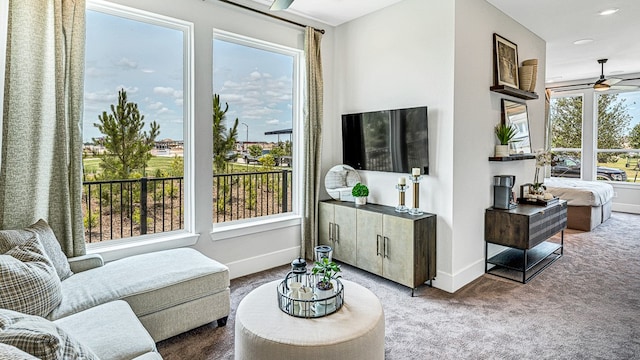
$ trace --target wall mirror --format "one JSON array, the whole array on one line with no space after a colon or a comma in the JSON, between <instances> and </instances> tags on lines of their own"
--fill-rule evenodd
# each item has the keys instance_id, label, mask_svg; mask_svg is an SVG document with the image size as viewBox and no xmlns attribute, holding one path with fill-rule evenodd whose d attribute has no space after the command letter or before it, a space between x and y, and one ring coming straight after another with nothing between
<instances>
[{"instance_id":1,"label":"wall mirror","mask_svg":"<svg viewBox=\"0 0 640 360\"><path fill-rule=\"evenodd\" d=\"M517 131L516 135L509 144L509 154L532 154L531 146L528 115L526 103L514 101L512 100L502 99L502 122L508 125L512 124L516 127Z\"/></svg>"},{"instance_id":2,"label":"wall mirror","mask_svg":"<svg viewBox=\"0 0 640 360\"><path fill-rule=\"evenodd\" d=\"M325 188L328 194L335 200L348 201L354 201L351 191L354 185L360 182L360 177L356 170L352 167L347 165L336 165L329 170L325 176Z\"/></svg>"}]
</instances>

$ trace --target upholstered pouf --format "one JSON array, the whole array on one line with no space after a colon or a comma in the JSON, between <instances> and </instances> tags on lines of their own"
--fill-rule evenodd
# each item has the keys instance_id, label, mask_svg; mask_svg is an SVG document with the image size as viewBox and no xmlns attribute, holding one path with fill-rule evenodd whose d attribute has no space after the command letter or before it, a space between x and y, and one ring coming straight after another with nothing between
<instances>
[{"instance_id":1,"label":"upholstered pouf","mask_svg":"<svg viewBox=\"0 0 640 360\"><path fill-rule=\"evenodd\" d=\"M280 280L265 284L252 291L242 300L237 309L235 319L235 359L272 359L276 360L287 359L384 359L384 313L379 299L369 290L355 283L340 279L344 286L344 304L337 312L320 318L297 318L284 313L278 306L277 297L277 286Z\"/></svg>"}]
</instances>

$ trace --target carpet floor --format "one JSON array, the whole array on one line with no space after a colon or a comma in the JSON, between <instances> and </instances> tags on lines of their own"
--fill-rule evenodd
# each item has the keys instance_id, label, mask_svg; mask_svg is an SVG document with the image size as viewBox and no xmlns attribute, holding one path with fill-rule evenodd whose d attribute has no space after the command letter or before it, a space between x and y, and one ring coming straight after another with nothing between
<instances>
[{"instance_id":1,"label":"carpet floor","mask_svg":"<svg viewBox=\"0 0 640 360\"><path fill-rule=\"evenodd\" d=\"M452 294L434 288L420 287L412 298L410 289L347 265L343 265L343 278L359 283L376 294L382 302L385 314L385 359L640 359L640 215L614 213L611 219L590 232L566 230L564 255L527 284L522 284L486 274ZM261 284L284 277L291 267L287 265L231 280L231 312L227 326L218 329L215 322L158 343L158 350L165 359L234 359L234 312L243 297Z\"/></svg>"}]
</instances>

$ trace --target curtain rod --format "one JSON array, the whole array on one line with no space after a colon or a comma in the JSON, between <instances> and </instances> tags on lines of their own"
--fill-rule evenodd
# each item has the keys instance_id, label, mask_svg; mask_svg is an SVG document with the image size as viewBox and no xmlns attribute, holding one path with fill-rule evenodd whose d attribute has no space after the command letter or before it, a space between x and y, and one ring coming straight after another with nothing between
<instances>
[{"instance_id":1,"label":"curtain rod","mask_svg":"<svg viewBox=\"0 0 640 360\"><path fill-rule=\"evenodd\" d=\"M273 18L282 21L299 26L300 27L306 28L306 25L297 22L284 18L268 13L249 7L244 5L227 0L219 0L219 1L245 9L254 12ZM325 33L325 29L315 29L314 27L314 30L319 32L323 34Z\"/></svg>"}]
</instances>

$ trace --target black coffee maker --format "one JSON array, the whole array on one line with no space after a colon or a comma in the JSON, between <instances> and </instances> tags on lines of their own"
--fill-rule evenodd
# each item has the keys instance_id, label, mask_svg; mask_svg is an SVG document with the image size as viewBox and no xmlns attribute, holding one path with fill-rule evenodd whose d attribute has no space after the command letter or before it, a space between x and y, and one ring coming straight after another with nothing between
<instances>
[{"instance_id":1,"label":"black coffee maker","mask_svg":"<svg viewBox=\"0 0 640 360\"><path fill-rule=\"evenodd\" d=\"M494 177L494 203L493 207L497 209L512 209L517 206L513 197L513 193L512 189L515 184L515 175L498 175Z\"/></svg>"}]
</instances>

